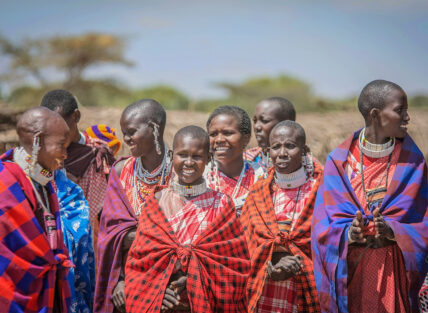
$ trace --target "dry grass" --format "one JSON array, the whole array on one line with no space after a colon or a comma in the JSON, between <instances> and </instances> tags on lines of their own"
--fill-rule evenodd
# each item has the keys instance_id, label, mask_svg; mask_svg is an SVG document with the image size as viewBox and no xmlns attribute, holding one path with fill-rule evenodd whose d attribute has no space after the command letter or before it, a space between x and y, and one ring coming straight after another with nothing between
<instances>
[{"instance_id":1,"label":"dry grass","mask_svg":"<svg viewBox=\"0 0 428 313\"><path fill-rule=\"evenodd\" d=\"M352 112L345 112L315 113L302 113L297 115L297 121L302 124L306 131L308 144L314 154L319 160L323 162L328 154L333 149L350 135L354 131L364 126L364 122L358 111ZM171 146L173 136L178 129L187 125L197 125L205 128L205 124L208 117L207 113L180 111L167 111L167 125L165 133L165 139L168 145ZM120 129L119 121L121 110L113 108L100 109L82 108L82 119L80 126L84 129L92 124L103 123L116 128L118 131L117 133L122 140ZM409 129L410 134L424 154L426 159L428 156L428 109L412 109L410 112L411 119ZM121 151L121 155L125 155L129 152L126 147ZM255 146L256 142L254 137L250 143L250 146Z\"/></svg>"},{"instance_id":2,"label":"dry grass","mask_svg":"<svg viewBox=\"0 0 428 313\"><path fill-rule=\"evenodd\" d=\"M296 120L305 128L307 135L307 142L313 153L320 161L324 162L327 155L332 150L345 139L354 131L364 126L362 118L358 111L348 112L312 113L299 113ZM122 109L112 108L81 108L82 114L82 118L79 126L83 130L94 124L106 124L117 129L117 135L122 139L119 122ZM167 144L171 146L173 136L178 129L187 125L197 125L205 128L205 124L208 117L207 113L180 111L167 111L167 125L165 133L165 139ZM414 108L409 111L411 118L409 129L410 134L424 154L426 159L428 158L428 109ZM0 132L0 148L4 146L7 148L11 146L3 144L6 142L17 143L17 138L16 133L12 130ZM119 156L127 155L129 152L125 144ZM251 147L257 145L254 137L250 143Z\"/></svg>"}]
</instances>

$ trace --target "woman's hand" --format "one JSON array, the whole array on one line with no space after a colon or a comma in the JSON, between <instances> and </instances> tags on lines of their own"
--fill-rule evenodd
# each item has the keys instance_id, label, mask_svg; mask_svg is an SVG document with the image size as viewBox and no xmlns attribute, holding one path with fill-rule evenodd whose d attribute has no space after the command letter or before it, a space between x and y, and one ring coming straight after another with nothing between
<instances>
[{"instance_id":1,"label":"woman's hand","mask_svg":"<svg viewBox=\"0 0 428 313\"><path fill-rule=\"evenodd\" d=\"M179 295L186 289L187 277L188 276L181 276L176 280L171 282L167 288L165 292L164 297L162 302L162 306L161 310L166 310L170 309L173 310L179 307L182 308L187 307L187 306L180 302L180 297Z\"/></svg>"},{"instance_id":2,"label":"woman's hand","mask_svg":"<svg viewBox=\"0 0 428 313\"><path fill-rule=\"evenodd\" d=\"M362 213L359 211L357 211L356 216L353 220L351 225L349 229L349 238L350 238L352 242L363 243L367 242L365 237L364 239L363 230L364 223L363 222Z\"/></svg>"},{"instance_id":3,"label":"woman's hand","mask_svg":"<svg viewBox=\"0 0 428 313\"><path fill-rule=\"evenodd\" d=\"M274 265L272 265L271 261L268 261L266 268L269 278L276 281L282 281L288 279L301 273L302 265L300 256L292 256L288 255L281 258L279 262Z\"/></svg>"},{"instance_id":4,"label":"woman's hand","mask_svg":"<svg viewBox=\"0 0 428 313\"><path fill-rule=\"evenodd\" d=\"M125 307L125 298L124 289L125 285L124 280L119 280L119 281L115 287L113 293L112 297L112 301L115 307L119 312L123 312L124 313L126 312Z\"/></svg>"},{"instance_id":5,"label":"woman's hand","mask_svg":"<svg viewBox=\"0 0 428 313\"><path fill-rule=\"evenodd\" d=\"M377 208L373 211L373 213L375 228L376 233L375 238L379 238L381 239L385 238L387 239L391 239L395 236L394 235L393 231L389 225L384 219L382 215L380 214L380 210L381 209Z\"/></svg>"},{"instance_id":6,"label":"woman's hand","mask_svg":"<svg viewBox=\"0 0 428 313\"><path fill-rule=\"evenodd\" d=\"M135 239L136 234L136 230L134 229L130 231L125 235L125 236L122 242L122 251L128 251L130 248L132 244Z\"/></svg>"}]
</instances>

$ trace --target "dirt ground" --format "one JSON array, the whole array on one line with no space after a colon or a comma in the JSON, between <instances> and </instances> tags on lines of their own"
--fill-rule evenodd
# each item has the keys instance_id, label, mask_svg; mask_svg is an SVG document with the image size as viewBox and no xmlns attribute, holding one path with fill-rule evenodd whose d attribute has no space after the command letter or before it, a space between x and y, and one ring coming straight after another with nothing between
<instances>
[{"instance_id":1,"label":"dirt ground","mask_svg":"<svg viewBox=\"0 0 428 313\"><path fill-rule=\"evenodd\" d=\"M297 114L297 120L305 129L307 136L307 141L310 148L313 153L320 161L324 162L327 155L333 149L355 130L363 126L363 120L358 111L353 112L306 113ZM83 130L94 124L106 124L112 127L116 128L119 139L123 140L120 128L119 121L122 110L117 108L90 108L86 107L81 109L82 113L82 118L79 126ZM205 124L208 117L207 113L180 111L167 111L167 124L165 134L166 143L171 146L173 136L178 129L187 125L197 125L205 128ZM422 109L411 109L409 112L411 118L409 129L410 134L424 154L427 160L428 154L428 108ZM16 134L14 130L0 132L0 143L7 141L16 141ZM130 152L124 144L119 156L127 155ZM255 146L257 141L253 138L250 143L250 147Z\"/></svg>"}]
</instances>

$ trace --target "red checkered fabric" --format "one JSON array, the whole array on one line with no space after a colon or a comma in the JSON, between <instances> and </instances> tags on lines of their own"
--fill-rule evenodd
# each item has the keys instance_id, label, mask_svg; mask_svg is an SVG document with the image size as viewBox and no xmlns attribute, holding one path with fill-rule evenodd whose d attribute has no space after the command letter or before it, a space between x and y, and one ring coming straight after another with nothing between
<instances>
[{"instance_id":1,"label":"red checkered fabric","mask_svg":"<svg viewBox=\"0 0 428 313\"><path fill-rule=\"evenodd\" d=\"M209 189L204 193L190 200L184 200L170 188L167 188L163 190L159 203L165 212L166 206L177 208L176 213L171 216L167 216L173 230L177 239L181 245L190 244L196 240L207 228L209 224L213 221L221 210L229 205L229 198L225 195Z\"/></svg>"},{"instance_id":2,"label":"red checkered fabric","mask_svg":"<svg viewBox=\"0 0 428 313\"><path fill-rule=\"evenodd\" d=\"M310 178L304 185L299 188L287 189L278 188L276 184L272 182L271 185L271 193L275 199L274 206L275 215L277 221L281 221L292 220L292 224L297 221L302 211L307 205L310 200L311 192L317 180ZM275 281L267 279L263 291L258 301L257 312L297 312L298 308L297 303L297 298L296 285L293 278L286 281Z\"/></svg>"},{"instance_id":3,"label":"red checkered fabric","mask_svg":"<svg viewBox=\"0 0 428 313\"><path fill-rule=\"evenodd\" d=\"M263 289L263 293L259 299L256 311L258 313L283 313L281 312L298 313L297 296L295 280L292 278L284 281L277 281L267 280Z\"/></svg>"},{"instance_id":4,"label":"red checkered fabric","mask_svg":"<svg viewBox=\"0 0 428 313\"><path fill-rule=\"evenodd\" d=\"M221 210L205 231L190 245L181 245L178 240L164 212L152 194L147 201L141 213L140 220L145 222L139 224L135 240L129 252L125 275L126 310L131 313L160 312L164 293L178 260L183 271L187 273L187 281L186 290L192 312L246 312L245 293L245 284L249 270L248 251L242 229L231 202Z\"/></svg>"},{"instance_id":5,"label":"red checkered fabric","mask_svg":"<svg viewBox=\"0 0 428 313\"><path fill-rule=\"evenodd\" d=\"M243 156L244 159L252 162L256 160L258 158L256 157L261 157L262 149L259 147L253 147L255 148L248 149L244 151Z\"/></svg>"},{"instance_id":6,"label":"red checkered fabric","mask_svg":"<svg viewBox=\"0 0 428 313\"><path fill-rule=\"evenodd\" d=\"M31 184L24 172L16 163L12 162L13 149L1 156L0 169L0 312L53 312L55 294L59 297L61 302L57 304L57 309L62 309L62 312L69 312L71 301L70 289L66 277L68 273L68 268L74 266L69 259L67 249L64 244L62 235L58 201L55 192L50 183L45 187L48 193L49 205L56 219L57 229L57 249L52 250L45 232L35 216L34 212L40 208L35 194Z\"/></svg>"},{"instance_id":7,"label":"red checkered fabric","mask_svg":"<svg viewBox=\"0 0 428 313\"><path fill-rule=\"evenodd\" d=\"M313 177L315 181L306 199L305 206L295 222L294 226L289 233L279 231L276 215L273 207L271 186L274 175L274 169L270 170L268 178L257 182L252 188L247 198L242 211L241 221L243 225L250 253L252 265L247 285L248 312L257 312L258 302L264 290L267 279L266 262L271 259L275 246L280 245L286 248L293 255L300 255L303 259L303 265L302 274L294 277L295 287L297 295L297 303L299 312L320 312L313 271L313 266L311 258L310 232L313 209L317 190L322 176L323 167L315 161Z\"/></svg>"}]
</instances>

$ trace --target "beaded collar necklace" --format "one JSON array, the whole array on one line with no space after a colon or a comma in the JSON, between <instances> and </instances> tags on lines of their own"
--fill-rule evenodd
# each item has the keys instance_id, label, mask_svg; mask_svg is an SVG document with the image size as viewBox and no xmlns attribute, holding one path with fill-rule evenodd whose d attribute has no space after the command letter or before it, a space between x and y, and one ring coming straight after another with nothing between
<instances>
[{"instance_id":1,"label":"beaded collar necklace","mask_svg":"<svg viewBox=\"0 0 428 313\"><path fill-rule=\"evenodd\" d=\"M14 149L13 154L13 158L16 164L18 164L24 172L38 183L44 186L54 179L53 173L50 171L44 168L38 163L36 163L32 170L31 168L31 156L27 153L23 147L19 147Z\"/></svg>"},{"instance_id":2,"label":"beaded collar necklace","mask_svg":"<svg viewBox=\"0 0 428 313\"><path fill-rule=\"evenodd\" d=\"M379 158L387 156L391 154L394 149L395 145L395 138L390 138L390 139L387 143L383 144L374 144L369 142L365 137L365 128L360 132L359 137L359 147L361 152L365 155L369 157L375 158Z\"/></svg>"},{"instance_id":3,"label":"beaded collar necklace","mask_svg":"<svg viewBox=\"0 0 428 313\"><path fill-rule=\"evenodd\" d=\"M197 185L183 185L177 182L178 181L173 181L171 184L172 190L181 196L182 196L186 198L193 198L198 196L206 192L207 190L205 179L204 179L202 183Z\"/></svg>"},{"instance_id":4,"label":"beaded collar necklace","mask_svg":"<svg viewBox=\"0 0 428 313\"><path fill-rule=\"evenodd\" d=\"M290 189L299 187L306 183L308 177L305 170L303 166L301 166L298 170L292 173L286 174L282 174L276 171L275 172L275 182L278 187L284 189Z\"/></svg>"}]
</instances>

